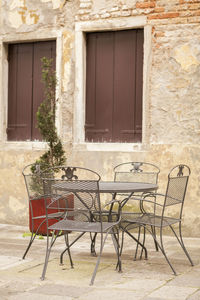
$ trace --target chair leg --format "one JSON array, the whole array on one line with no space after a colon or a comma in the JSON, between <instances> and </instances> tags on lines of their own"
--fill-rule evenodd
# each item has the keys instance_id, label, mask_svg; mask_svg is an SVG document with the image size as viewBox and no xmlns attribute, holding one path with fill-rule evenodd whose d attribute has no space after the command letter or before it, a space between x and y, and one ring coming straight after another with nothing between
<instances>
[{"instance_id":1,"label":"chair leg","mask_svg":"<svg viewBox=\"0 0 200 300\"><path fill-rule=\"evenodd\" d=\"M121 257L123 249L124 241L124 230L122 230L122 237L120 251L120 257Z\"/></svg>"},{"instance_id":2,"label":"chair leg","mask_svg":"<svg viewBox=\"0 0 200 300\"><path fill-rule=\"evenodd\" d=\"M96 256L95 245L97 233L94 234L94 236L93 238L91 233L90 232L91 244L91 254L92 256Z\"/></svg>"},{"instance_id":3,"label":"chair leg","mask_svg":"<svg viewBox=\"0 0 200 300\"><path fill-rule=\"evenodd\" d=\"M37 235L40 228L44 223L45 221L46 223L46 219L42 221L38 227L35 233L33 232L34 224L32 221L32 230L30 240L28 245L22 258L22 259L26 259L25 258L31 246L34 241L34 240Z\"/></svg>"},{"instance_id":4,"label":"chair leg","mask_svg":"<svg viewBox=\"0 0 200 300\"><path fill-rule=\"evenodd\" d=\"M103 233L101 233L101 243L99 255L97 259L97 261L92 277L90 283L90 285L93 285L96 275L97 271L100 261L103 250L104 245L106 240L109 233L109 230L106 234L105 238L104 239L103 241Z\"/></svg>"},{"instance_id":5,"label":"chair leg","mask_svg":"<svg viewBox=\"0 0 200 300\"><path fill-rule=\"evenodd\" d=\"M146 247L137 239L127 230L124 228L123 229L134 241L140 245L145 252L145 259L147 259L148 258L147 251Z\"/></svg>"},{"instance_id":6,"label":"chair leg","mask_svg":"<svg viewBox=\"0 0 200 300\"><path fill-rule=\"evenodd\" d=\"M136 246L134 258L134 261L136 261L137 257L138 249L138 245L139 245L137 242ZM139 226L138 235L137 240L138 238L138 242L140 240L141 226ZM143 244L144 244L144 243L143 242Z\"/></svg>"},{"instance_id":7,"label":"chair leg","mask_svg":"<svg viewBox=\"0 0 200 300\"><path fill-rule=\"evenodd\" d=\"M69 245L69 239L68 234L67 232L64 236L66 245L67 247L68 254L71 266L71 268L74 268L72 259Z\"/></svg>"},{"instance_id":8,"label":"chair leg","mask_svg":"<svg viewBox=\"0 0 200 300\"><path fill-rule=\"evenodd\" d=\"M142 243L144 247L145 244L146 232L146 228L144 225L143 230L143 242ZM142 258L144 248L142 248L140 256L140 261ZM140 225L140 227L141 227L141 226ZM138 247L138 244L137 245Z\"/></svg>"},{"instance_id":9,"label":"chair leg","mask_svg":"<svg viewBox=\"0 0 200 300\"><path fill-rule=\"evenodd\" d=\"M32 232L31 235L31 237L28 245L26 249L22 258L23 259L25 259L26 256L34 240L36 236L37 235Z\"/></svg>"},{"instance_id":10,"label":"chair leg","mask_svg":"<svg viewBox=\"0 0 200 300\"><path fill-rule=\"evenodd\" d=\"M121 256L121 251L119 241L119 231L116 235L113 231L112 236L113 242L117 256L118 260L117 262L116 269L118 268L118 271L121 272L122 272Z\"/></svg>"},{"instance_id":11,"label":"chair leg","mask_svg":"<svg viewBox=\"0 0 200 300\"><path fill-rule=\"evenodd\" d=\"M193 262L184 244L182 236L181 227L181 223L179 223L179 230L180 240L176 233L173 227L171 225L170 227L172 231L177 239L184 252L192 266L194 266Z\"/></svg>"},{"instance_id":12,"label":"chair leg","mask_svg":"<svg viewBox=\"0 0 200 300\"><path fill-rule=\"evenodd\" d=\"M152 233L153 233L156 238L156 230L155 226L151 226ZM156 240L154 240L155 248L158 253L159 250Z\"/></svg>"},{"instance_id":13,"label":"chair leg","mask_svg":"<svg viewBox=\"0 0 200 300\"><path fill-rule=\"evenodd\" d=\"M66 251L68 251L69 248L80 238L86 233L84 232L82 232L71 244L67 246L63 252L61 253L60 258L60 265L63 265L63 256Z\"/></svg>"},{"instance_id":14,"label":"chair leg","mask_svg":"<svg viewBox=\"0 0 200 300\"><path fill-rule=\"evenodd\" d=\"M152 232L152 230L149 230L147 229L150 233L152 236L158 247L161 251L170 267L174 274L175 275L177 275L175 270L169 260L164 249L163 241L162 236L162 229L160 229L160 245L158 242L155 235Z\"/></svg>"},{"instance_id":15,"label":"chair leg","mask_svg":"<svg viewBox=\"0 0 200 300\"><path fill-rule=\"evenodd\" d=\"M55 241L55 240L57 237L54 233L53 231L51 240L50 245L49 247L49 236L47 233L47 242L46 253L44 266L41 278L41 280L44 280L45 278L45 276L47 268L48 263L51 250L52 247Z\"/></svg>"}]
</instances>

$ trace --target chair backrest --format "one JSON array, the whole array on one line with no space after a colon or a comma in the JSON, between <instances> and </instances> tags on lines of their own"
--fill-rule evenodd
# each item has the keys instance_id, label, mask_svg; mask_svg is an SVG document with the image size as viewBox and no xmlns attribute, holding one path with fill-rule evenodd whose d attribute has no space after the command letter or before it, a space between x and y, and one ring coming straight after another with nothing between
<instances>
[{"instance_id":1,"label":"chair backrest","mask_svg":"<svg viewBox=\"0 0 200 300\"><path fill-rule=\"evenodd\" d=\"M30 164L24 167L22 174L24 178L29 200L37 199L41 197L44 194L43 189L43 184L41 178L41 172L45 170L48 167L45 165L43 165L35 163L34 164Z\"/></svg>"},{"instance_id":2,"label":"chair backrest","mask_svg":"<svg viewBox=\"0 0 200 300\"><path fill-rule=\"evenodd\" d=\"M188 182L189 178L191 172L190 169L187 165L180 164L172 168L168 176L168 182L166 190L165 205L166 206L174 205L179 203L183 205L185 197Z\"/></svg>"},{"instance_id":3,"label":"chair backrest","mask_svg":"<svg viewBox=\"0 0 200 300\"><path fill-rule=\"evenodd\" d=\"M155 165L150 163L142 162L127 162L118 165L114 167L114 180L117 181L138 182L157 184L158 178L158 174L160 173L160 169Z\"/></svg>"},{"instance_id":4,"label":"chair backrest","mask_svg":"<svg viewBox=\"0 0 200 300\"><path fill-rule=\"evenodd\" d=\"M58 202L62 202L61 210L65 211L68 219L83 221L91 221L92 211L96 209L96 205L101 213L101 207L99 193L99 184L100 176L95 172L89 169L79 167L63 166L61 167L56 167L48 169L42 174L44 189L47 198L51 198L51 204L47 203L47 215L49 209L51 209L55 206L56 208ZM73 195L73 199L72 201L71 195ZM69 198L71 202L69 205Z\"/></svg>"}]
</instances>

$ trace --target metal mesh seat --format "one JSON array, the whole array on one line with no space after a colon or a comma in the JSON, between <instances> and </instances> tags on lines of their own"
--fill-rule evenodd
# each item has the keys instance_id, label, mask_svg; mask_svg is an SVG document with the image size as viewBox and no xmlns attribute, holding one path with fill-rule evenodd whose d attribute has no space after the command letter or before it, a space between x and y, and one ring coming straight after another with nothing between
<instances>
[{"instance_id":1,"label":"metal mesh seat","mask_svg":"<svg viewBox=\"0 0 200 300\"><path fill-rule=\"evenodd\" d=\"M45 223L46 221L45 204L43 188L43 185L41 177L41 172L44 171L47 166L38 164L30 164L25 167L22 172L25 182L27 192L29 201L29 226L31 233L30 241L27 247L23 256L24 260L37 234L46 235L46 227ZM52 210L54 211L49 212L49 217L51 224L52 224L62 217L63 211L62 213L57 206L57 210Z\"/></svg>"},{"instance_id":2,"label":"metal mesh seat","mask_svg":"<svg viewBox=\"0 0 200 300\"><path fill-rule=\"evenodd\" d=\"M170 172L168 176L168 181L166 190L166 194L150 193L144 195L140 200L142 203L142 214L134 218L127 218L123 225L125 230L130 230L132 226L136 224L145 228L149 231L167 261L173 272L176 276L176 271L170 262L167 256L164 248L163 239L163 229L167 227L171 229L178 241L189 261L193 266L193 263L185 247L183 240L181 231L183 207L189 178L190 174L190 168L185 165L176 165ZM149 229L153 227L159 229L160 243L156 235L154 230ZM179 237L173 226L174 224L178 224L179 232Z\"/></svg>"},{"instance_id":3,"label":"metal mesh seat","mask_svg":"<svg viewBox=\"0 0 200 300\"><path fill-rule=\"evenodd\" d=\"M43 173L42 177L43 177L44 190L46 195L46 199L51 198L51 202L46 204L46 208L47 228L55 233L52 237L50 242L47 234L47 246L45 262L41 279L45 278L48 261L52 246L57 236L56 231L60 234L64 234L67 247L65 249L61 254L60 259L60 263L63 264L63 254L67 251L70 259L71 267L73 267L70 248L86 233L96 233L100 234L100 248L96 266L91 279L91 284L93 284L105 242L109 233L113 235L115 242L115 248L117 255L117 266L121 272L121 263L119 250L118 229L118 225L120 221L120 203L116 201L111 201L111 206L114 202L118 203L118 209L116 221L109 222L104 219L100 201L99 184L100 176L95 172L88 169L77 167L58 167L49 169ZM65 202L61 209L63 211L64 217L56 223L52 225L48 226L49 216L48 211L55 208L60 199ZM70 243L69 242L68 232L78 232L80 233L76 239ZM73 205L69 207L68 204L68 194L73 195Z\"/></svg>"},{"instance_id":4,"label":"metal mesh seat","mask_svg":"<svg viewBox=\"0 0 200 300\"><path fill-rule=\"evenodd\" d=\"M118 165L114 167L114 179L115 181L148 183L157 184L158 180L158 176L161 170L155 165L150 163L144 162L127 162ZM123 233L125 232L133 239L137 242L136 247L135 256L134 254L134 259L136 259L138 250L138 241L140 240L141 228L138 224L132 223L130 227L126 227L126 221L132 219L133 220L141 215L142 211L142 202L138 201L134 201L136 197L142 197L143 193L134 193L133 195L121 194L117 194L117 199L121 198L122 204L122 219L121 224L123 228ZM138 228L138 236L137 241L134 237L131 232L134 228ZM145 229L144 231L143 240L143 245L145 240ZM141 260L144 248L143 246L140 257ZM147 258L147 253L145 250L145 258ZM158 250L156 242L155 244L156 250ZM121 242L123 247L123 241L124 235ZM125 221L125 226L122 225ZM153 226L151 230L154 230ZM121 249L122 252L122 246Z\"/></svg>"}]
</instances>

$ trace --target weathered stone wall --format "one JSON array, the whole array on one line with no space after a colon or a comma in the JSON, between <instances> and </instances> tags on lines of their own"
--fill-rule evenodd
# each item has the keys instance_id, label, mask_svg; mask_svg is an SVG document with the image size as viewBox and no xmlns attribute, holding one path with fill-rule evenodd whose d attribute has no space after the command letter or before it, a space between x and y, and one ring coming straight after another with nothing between
<instances>
[{"instance_id":1,"label":"weathered stone wall","mask_svg":"<svg viewBox=\"0 0 200 300\"><path fill-rule=\"evenodd\" d=\"M25 189L21 172L24 165L31 163L43 150L39 143L30 146L25 143L6 143L6 137L5 133L6 123L5 89L4 66L6 59L4 51L5 42L32 40L52 38L56 36L59 42L57 53L59 65L57 66L59 82L58 93L59 98L58 107L58 127L66 148L68 163L92 168L101 174L103 179L112 179L113 175L112 170L115 164L125 161L138 160L156 163L161 169L159 185L161 189L165 189L168 171L176 164L183 163L190 165L192 173L189 183L184 212L184 235L200 236L200 174L200 144L200 99L200 0L172 0L168 1L160 0L155 1L135 0L82 0L78 1L46 0L16 0L10 1L0 0L1 14L0 74L1 83L0 87L1 107L0 142L0 222L6 222L22 224L27 223L27 216L28 210ZM105 22L111 20L121 21L135 18L139 16L145 16L147 20L147 25L151 26L151 54L148 62L149 66L148 87L145 121L145 143L141 146L133 147L133 150L119 150L119 145L111 152L100 144L102 151L92 149L83 144L74 146L73 137L76 124L73 123L75 98L76 91L79 87L76 81L75 58L75 24L79 22L98 21Z\"/></svg>"}]
</instances>

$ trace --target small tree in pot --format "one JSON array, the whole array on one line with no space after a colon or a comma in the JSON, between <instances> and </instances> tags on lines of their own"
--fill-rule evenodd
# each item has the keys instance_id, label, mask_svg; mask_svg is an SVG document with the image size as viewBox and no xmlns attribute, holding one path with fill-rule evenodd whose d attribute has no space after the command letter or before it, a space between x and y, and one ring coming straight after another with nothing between
<instances>
[{"instance_id":1,"label":"small tree in pot","mask_svg":"<svg viewBox=\"0 0 200 300\"><path fill-rule=\"evenodd\" d=\"M42 64L42 81L44 84L44 100L40 105L37 112L36 116L37 120L37 126L42 136L43 140L47 142L48 148L46 152L39 157L36 161L31 167L31 171L33 174L31 185L31 190L35 192L35 195L39 195L42 194L42 182L39 176L37 176L40 172L48 168L58 166L62 166L66 161L65 153L63 147L61 140L58 135L55 123L56 113L56 88L57 82L56 75L55 71L53 67L53 60L45 57L41 58ZM37 228L41 222L41 219L37 219L32 222L32 216L45 215L45 208L44 199L42 198L36 201L32 201L31 208L29 214L29 226L31 231L36 232ZM46 234L46 224L44 223L39 230L38 234ZM52 223L56 222L52 219Z\"/></svg>"},{"instance_id":2,"label":"small tree in pot","mask_svg":"<svg viewBox=\"0 0 200 300\"><path fill-rule=\"evenodd\" d=\"M55 124L56 110L56 96L55 94L57 81L55 71L52 65L52 59L48 59L44 56L42 59L43 66L42 69L42 81L44 84L44 99L42 103L41 103L39 107L36 115L37 119L37 126L42 136L43 140L47 142L49 149L42 155L40 157L36 162L36 164L44 165L51 167L59 165L63 165L66 161L65 153L60 139L58 136Z\"/></svg>"}]
</instances>

